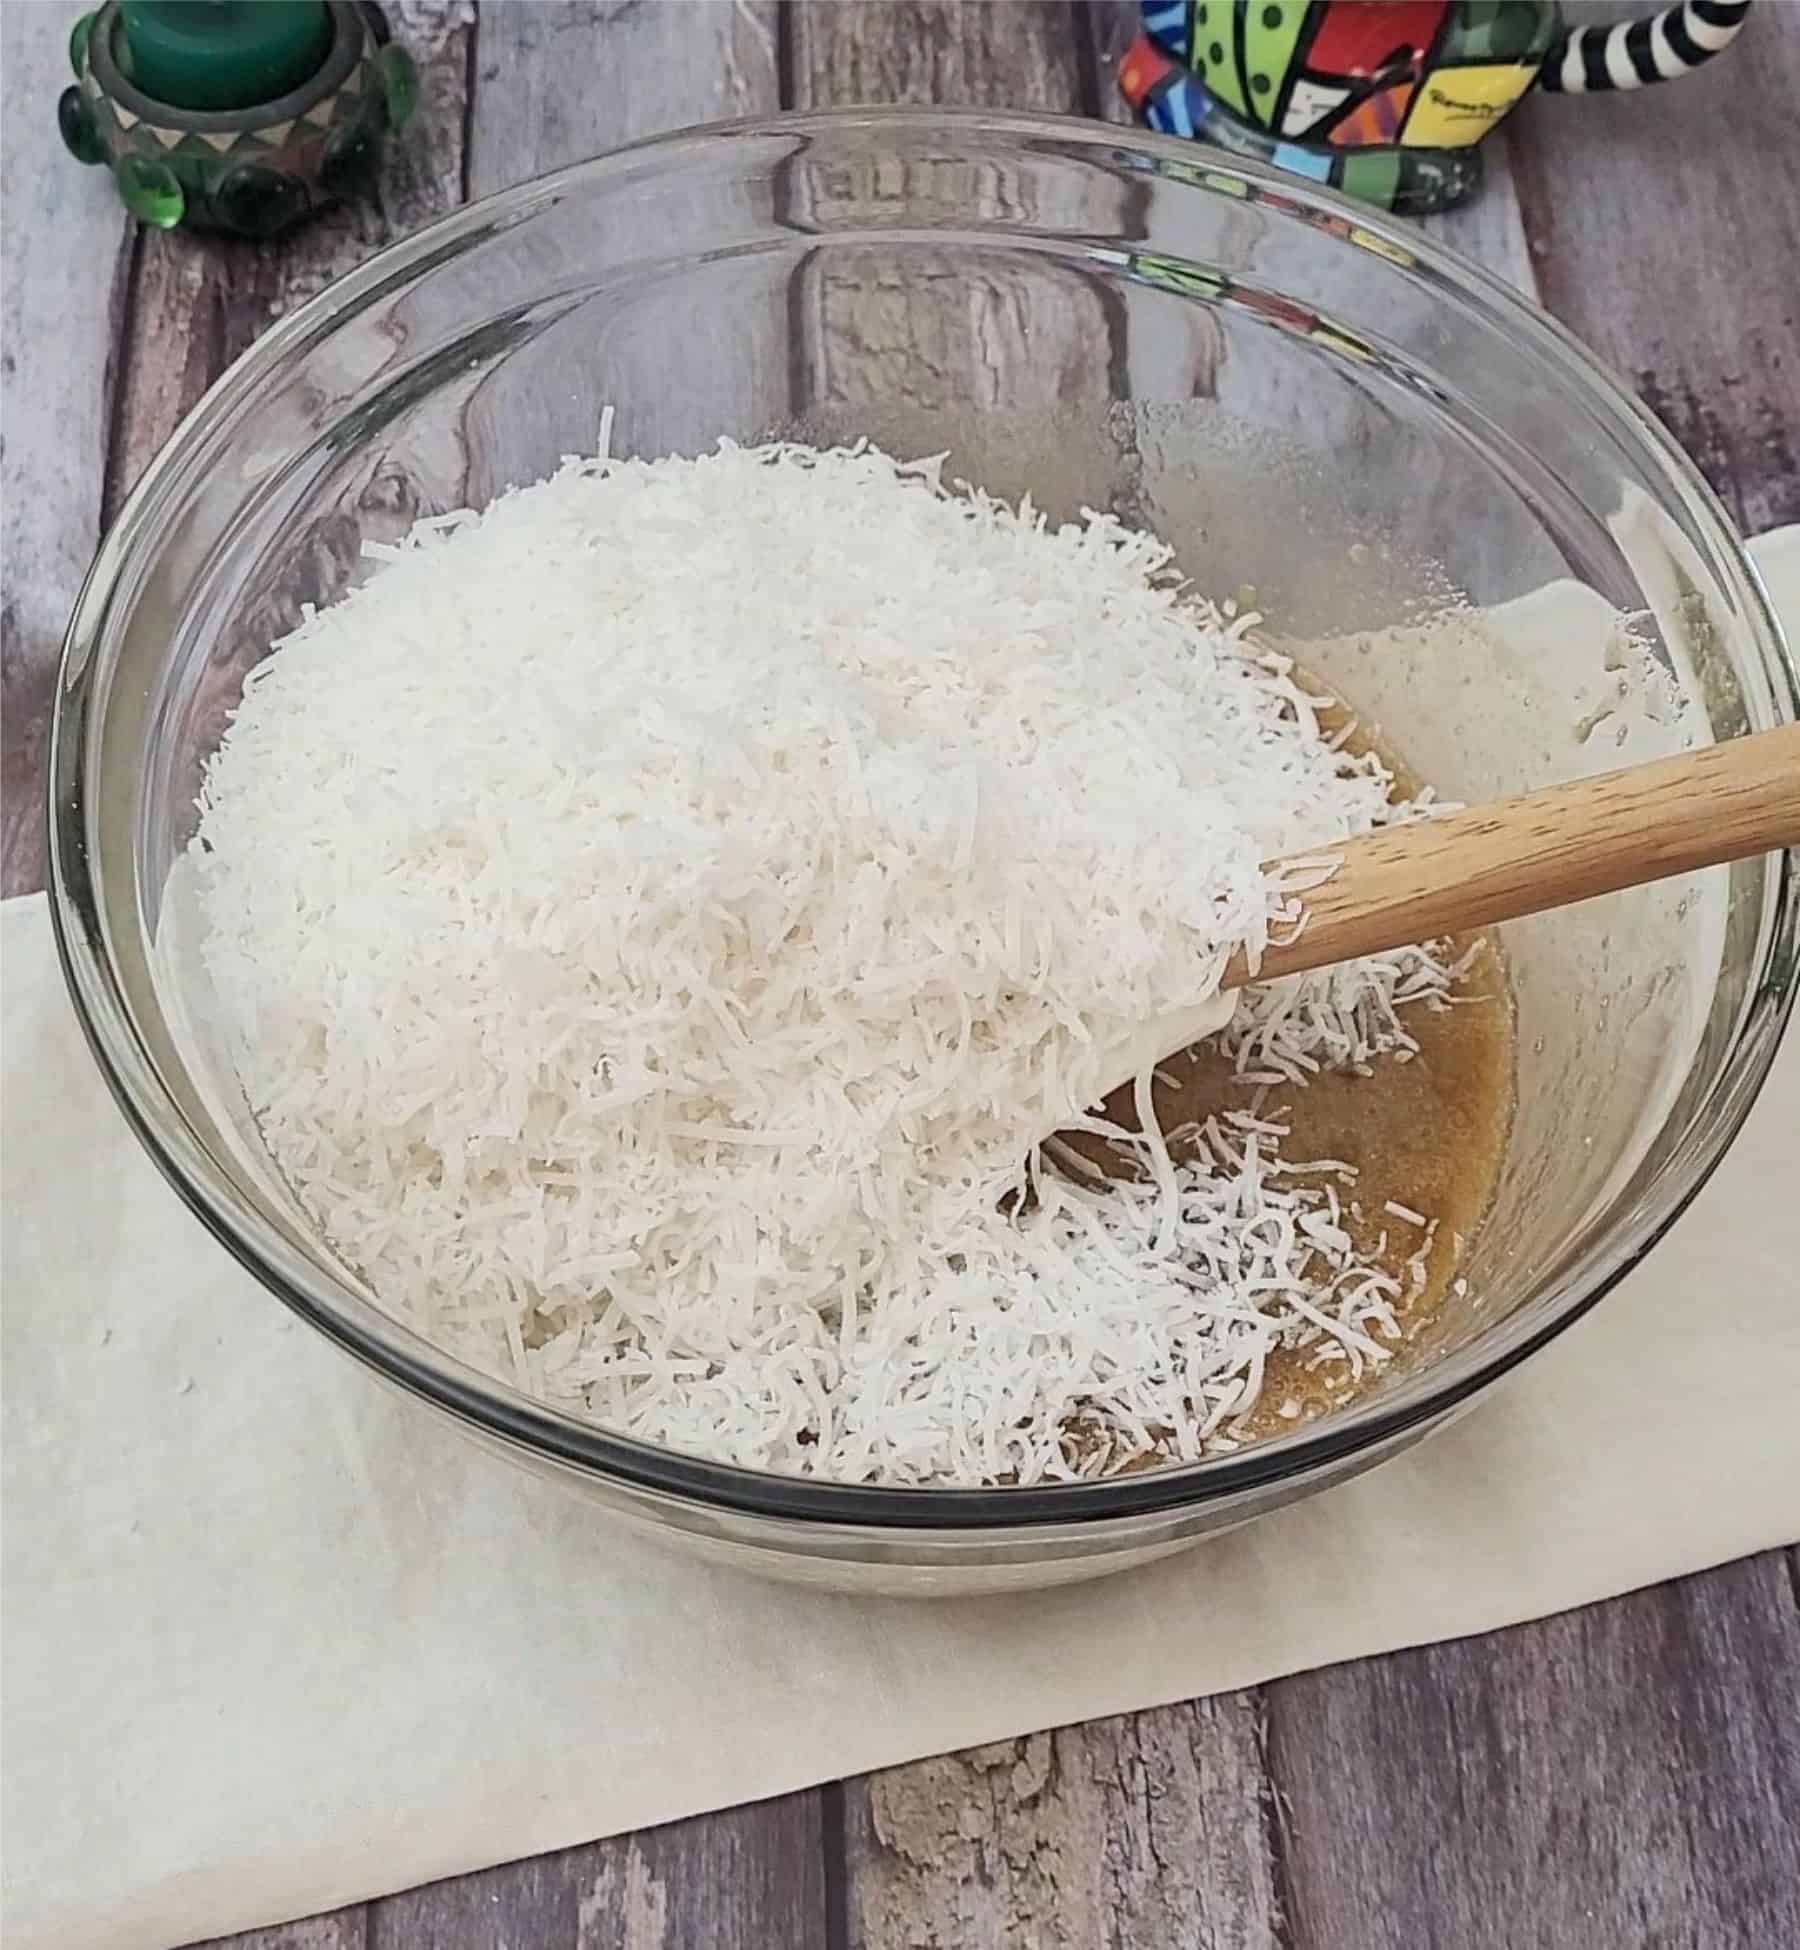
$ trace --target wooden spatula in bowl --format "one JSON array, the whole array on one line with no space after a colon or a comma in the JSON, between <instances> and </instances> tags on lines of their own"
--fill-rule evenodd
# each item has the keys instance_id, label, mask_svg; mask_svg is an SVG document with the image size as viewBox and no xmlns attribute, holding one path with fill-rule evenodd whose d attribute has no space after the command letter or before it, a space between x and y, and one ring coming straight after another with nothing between
<instances>
[{"instance_id":1,"label":"wooden spatula in bowl","mask_svg":"<svg viewBox=\"0 0 1800 1950\"><path fill-rule=\"evenodd\" d=\"M1269 942L1253 974L1240 952L1229 961L1218 989L1194 1007L1150 1020L1105 1054L1108 1090L1128 1084L1155 1063L1217 1032L1231 1017L1230 990L1518 918L1663 878L1800 844L1800 722L1660 760L1348 839L1266 865L1299 886L1299 919Z\"/></svg>"},{"instance_id":2,"label":"wooden spatula in bowl","mask_svg":"<svg viewBox=\"0 0 1800 1950\"><path fill-rule=\"evenodd\" d=\"M1303 921L1266 949L1254 979L1239 956L1229 963L1222 987L1234 988L1520 917L1696 869L1800 844L1800 724L1790 724L1661 760L1357 837L1306 856L1339 863L1325 880L1300 896Z\"/></svg>"}]
</instances>

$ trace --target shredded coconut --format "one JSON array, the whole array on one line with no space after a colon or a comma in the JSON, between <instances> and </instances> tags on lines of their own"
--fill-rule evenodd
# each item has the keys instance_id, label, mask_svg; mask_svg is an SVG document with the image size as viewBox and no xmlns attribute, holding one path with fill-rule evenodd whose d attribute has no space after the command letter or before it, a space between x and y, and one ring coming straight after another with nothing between
<instances>
[{"instance_id":1,"label":"shredded coconut","mask_svg":"<svg viewBox=\"0 0 1800 1950\"><path fill-rule=\"evenodd\" d=\"M1023 1483L1096 1474L1151 1452L1187 1458L1235 1447L1277 1347L1357 1377L1395 1340L1401 1284L1352 1248L1327 1160L1288 1166L1260 1105L1190 1132L1178 1163L1140 1080L1141 1137L1124 1137L1094 1115L1114 1055L1143 1024L1205 1002L1234 950L1254 958L1296 904L1259 866L1409 816L1377 758L1336 749L1291 668L1178 583L1166 544L1100 513L1061 526L873 450L721 446L702 460L572 461L548 482L421 523L360 589L305 620L255 672L204 783L197 848L208 962L247 1097L273 1157L339 1256L436 1342L525 1389L654 1443L757 1467L864 1482ZM1225 1036L1240 1075L1280 1085L1416 1048L1400 1012L1445 1005L1457 972L1430 946L1249 990ZM1034 1141L1053 1128L1103 1131L1139 1164L1118 1183L1055 1169Z\"/></svg>"}]
</instances>

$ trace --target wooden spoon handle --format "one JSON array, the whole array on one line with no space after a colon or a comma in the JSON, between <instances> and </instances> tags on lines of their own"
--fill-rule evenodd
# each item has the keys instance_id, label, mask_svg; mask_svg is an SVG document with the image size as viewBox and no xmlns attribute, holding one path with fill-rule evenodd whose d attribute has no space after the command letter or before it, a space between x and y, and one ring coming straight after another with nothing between
<instances>
[{"instance_id":1,"label":"wooden spoon handle","mask_svg":"<svg viewBox=\"0 0 1800 1950\"><path fill-rule=\"evenodd\" d=\"M1800 724L1790 724L1661 760L1348 840L1304 857L1341 862L1329 879L1302 896L1304 920L1298 935L1266 950L1254 980L1266 980L1516 918L1695 869L1800 844ZM1252 979L1240 955L1229 965L1222 987L1237 987Z\"/></svg>"}]
</instances>

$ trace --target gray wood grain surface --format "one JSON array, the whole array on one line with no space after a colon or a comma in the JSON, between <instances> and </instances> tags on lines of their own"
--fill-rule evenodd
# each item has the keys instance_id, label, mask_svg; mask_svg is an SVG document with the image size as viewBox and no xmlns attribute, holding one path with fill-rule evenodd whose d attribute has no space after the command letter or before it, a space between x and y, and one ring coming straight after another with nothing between
<instances>
[{"instance_id":1,"label":"gray wood grain surface","mask_svg":"<svg viewBox=\"0 0 1800 1950\"><path fill-rule=\"evenodd\" d=\"M483 13L469 116L469 193L479 196L646 136L706 121L778 111L778 15L773 0L737 0L737 4L648 7L619 0L535 0L488 9ZM788 418L789 391L783 295L777 286L746 292L743 271L719 265L710 291L674 320L661 308L654 333L631 333L629 320L614 321L592 390L616 408L615 441L619 452L695 452L710 447L721 431L741 437L775 429ZM470 417L476 499L541 474L569 447L565 387L548 357L540 395L477 403ZM631 212L620 212L609 227L608 250L656 256L659 218L648 210L633 234ZM571 359L596 335L585 310L556 330Z\"/></svg>"},{"instance_id":2,"label":"gray wood grain surface","mask_svg":"<svg viewBox=\"0 0 1800 1950\"><path fill-rule=\"evenodd\" d=\"M1748 533L1800 519L1800 156L1794 117L1796 79L1800 77L1800 6L1760 6L1732 56L1646 99L1620 96L1528 99L1514 119L1519 190L1545 304L1631 385L1681 443Z\"/></svg>"},{"instance_id":3,"label":"gray wood grain surface","mask_svg":"<svg viewBox=\"0 0 1800 1950\"><path fill-rule=\"evenodd\" d=\"M231 1940L236 1950L498 1950L967 1947L1358 1950L1365 1946L1761 1946L1799 1941L1800 1565L1772 1555L1507 1632L1298 1676L1260 1689L1058 1731L514 1864ZM129 232L101 183L45 152L71 6L0 7L4 100L4 763L0 863L8 893L40 884L43 733L60 630L103 517L206 383L272 318L380 245L460 200L638 135L719 115L832 102L939 99L1120 116L1111 76L1132 12L1118 0L1076 4L776 4L776 0L389 1L425 78L425 108L394 159L379 199L316 225L274 251ZM1800 516L1800 164L1791 133L1791 77L1800 70L1800 6L1769 6L1712 72L1650 98L1528 102L1491 152L1484 198L1433 228L1551 306L1662 412L1739 518L1752 527ZM1068 358L1118 354L1110 320L1077 319ZM882 321L894 357L955 319ZM821 336L871 319L855 292L848 312L820 307ZM37 205L20 221L15 188L29 172ZM1208 347L1195 345L1192 382L1206 385Z\"/></svg>"},{"instance_id":4,"label":"gray wood grain surface","mask_svg":"<svg viewBox=\"0 0 1800 1950\"><path fill-rule=\"evenodd\" d=\"M895 0L869 7L852 0L830 0L792 10L794 107L876 103L954 104L959 106L1034 107L1061 113L1092 112L1091 51L1080 10L1069 0Z\"/></svg>"},{"instance_id":5,"label":"gray wood grain surface","mask_svg":"<svg viewBox=\"0 0 1800 1950\"><path fill-rule=\"evenodd\" d=\"M44 873L42 781L52 683L67 618L99 537L113 388L112 372L130 264L132 231L117 200L98 195L52 144L51 111L70 78L66 23L46 10L0 9L0 77L6 111L0 122L0 179L9 205L0 293L0 401L5 474L0 526L6 580L0 610L0 886L7 895L40 886ZM31 223L17 221L14 188L30 181L37 201ZM46 383L38 362L46 348L55 348L54 383Z\"/></svg>"},{"instance_id":6,"label":"gray wood grain surface","mask_svg":"<svg viewBox=\"0 0 1800 1950\"><path fill-rule=\"evenodd\" d=\"M795 297L797 418L821 439L870 437L898 451L916 449L951 412L958 420L951 465L1005 493L1033 486L1040 503L1071 516L1076 504L1055 492L1058 452L1079 443L1083 461L1068 472L1090 481L1110 463L1103 422L1119 340L1116 310L1079 277L1023 269L991 253L917 252L904 282L893 275L891 255L837 247L803 272ZM1026 106L1069 115L1091 110L1094 100L1092 60L1081 17L1063 0L970 0L958 6L903 0L881 9L834 4L797 10L792 17L789 83L794 107L819 108L873 102ZM820 186L818 216L845 223L879 221L884 175L845 172L842 187ZM1047 221L1024 185L991 180L984 192L1020 221ZM954 224L964 208L957 185L932 177L946 220ZM971 395L978 411L955 414Z\"/></svg>"},{"instance_id":7,"label":"gray wood grain surface","mask_svg":"<svg viewBox=\"0 0 1800 1950\"><path fill-rule=\"evenodd\" d=\"M577 1950L674 1950L674 1946L782 1946L782 1950L826 1950L825 1858L818 1793L811 1793L724 1811L667 1827L494 1868L367 1905L366 1950L451 1950L523 1950L540 1945Z\"/></svg>"},{"instance_id":8,"label":"gray wood grain surface","mask_svg":"<svg viewBox=\"0 0 1800 1950\"><path fill-rule=\"evenodd\" d=\"M1800 1803L1800 1624L1780 1554L1770 1553L1712 1573L1498 1634L1299 1676L1271 1689L1269 1756L1288 1809L1285 1858L1295 1942L1401 1950L1429 1941L1482 1950L1532 1944L1771 1945L1800 1941L1800 1847L1792 1818Z\"/></svg>"},{"instance_id":9,"label":"gray wood grain surface","mask_svg":"<svg viewBox=\"0 0 1800 1950\"><path fill-rule=\"evenodd\" d=\"M1275 1790L1266 1765L1259 1693L1244 1692L1058 1730L888 1771L847 1787L848 1942L859 1950L1054 1950L1177 1950L1274 1945L1284 1941Z\"/></svg>"}]
</instances>

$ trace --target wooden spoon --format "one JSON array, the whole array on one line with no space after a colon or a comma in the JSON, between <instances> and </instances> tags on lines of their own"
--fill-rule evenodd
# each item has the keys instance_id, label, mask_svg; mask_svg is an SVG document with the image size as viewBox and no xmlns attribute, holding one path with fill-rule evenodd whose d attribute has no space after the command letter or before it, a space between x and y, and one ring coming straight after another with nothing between
<instances>
[{"instance_id":1,"label":"wooden spoon","mask_svg":"<svg viewBox=\"0 0 1800 1950\"><path fill-rule=\"evenodd\" d=\"M1800 844L1800 727L1798 723L1700 748L1678 756L1388 829L1308 852L1306 860L1338 862L1328 878L1301 895L1302 923L1266 948L1253 978L1240 953L1228 966L1221 987L1231 989L1513 919L1681 873Z\"/></svg>"}]
</instances>

